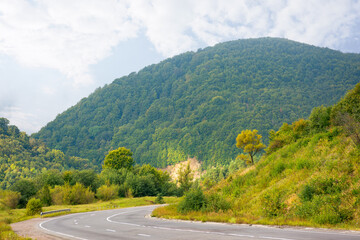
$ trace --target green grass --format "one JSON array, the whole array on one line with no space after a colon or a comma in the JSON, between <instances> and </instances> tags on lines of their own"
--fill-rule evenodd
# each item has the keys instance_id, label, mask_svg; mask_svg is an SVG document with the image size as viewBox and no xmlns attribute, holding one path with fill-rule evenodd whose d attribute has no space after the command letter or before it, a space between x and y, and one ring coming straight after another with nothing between
<instances>
[{"instance_id":1,"label":"green grass","mask_svg":"<svg viewBox=\"0 0 360 240\"><path fill-rule=\"evenodd\" d=\"M176 206L169 206L156 209L152 215L159 217L190 220L238 223L302 226L360 230L360 150L347 136L331 134L331 129L325 132L309 134L304 137L289 143L261 159L255 166L233 174L205 193L207 195L211 192L216 192L231 203L231 210L224 212L218 212L200 211L181 214L176 211ZM316 188L307 193L303 190L307 186L315 186ZM302 193L311 194L310 198L302 197Z\"/></svg>"},{"instance_id":2,"label":"green grass","mask_svg":"<svg viewBox=\"0 0 360 240\"><path fill-rule=\"evenodd\" d=\"M140 198L121 198L109 201L104 202L100 201L93 203L89 204L77 205L55 205L47 207L43 207L43 212L64 209L71 209L71 212L63 212L50 214L42 216L45 218L68 214L73 213L77 213L93 211L97 211L122 208L141 206L150 205L154 204L156 197L142 197ZM38 214L33 216L26 216L26 209L14 209L10 210L2 209L0 212L0 240L5 240L11 239L18 240L29 239L17 236L11 229L10 223L13 223L23 221L28 219L42 217ZM175 197L164 197L165 203L169 204L173 204L179 202L179 199Z\"/></svg>"}]
</instances>

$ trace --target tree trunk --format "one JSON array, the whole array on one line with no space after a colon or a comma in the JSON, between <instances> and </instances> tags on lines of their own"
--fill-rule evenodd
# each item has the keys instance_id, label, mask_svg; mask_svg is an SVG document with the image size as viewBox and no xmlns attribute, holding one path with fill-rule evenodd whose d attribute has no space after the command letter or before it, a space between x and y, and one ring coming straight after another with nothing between
<instances>
[{"instance_id":1,"label":"tree trunk","mask_svg":"<svg viewBox=\"0 0 360 240\"><path fill-rule=\"evenodd\" d=\"M254 165L253 155L249 153L251 160L251 165Z\"/></svg>"}]
</instances>

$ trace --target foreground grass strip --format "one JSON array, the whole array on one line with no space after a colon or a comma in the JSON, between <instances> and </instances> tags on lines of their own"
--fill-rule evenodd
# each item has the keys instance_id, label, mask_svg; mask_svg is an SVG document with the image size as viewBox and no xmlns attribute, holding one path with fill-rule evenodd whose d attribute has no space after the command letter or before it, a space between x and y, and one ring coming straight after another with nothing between
<instances>
[{"instance_id":1,"label":"foreground grass strip","mask_svg":"<svg viewBox=\"0 0 360 240\"><path fill-rule=\"evenodd\" d=\"M235 216L231 210L228 212L210 212L192 211L185 214L178 213L176 203L171 205L165 206L157 208L153 211L151 216L161 218L167 219L182 220L194 221L209 222L217 222L237 224L256 224L274 226L280 226L303 227L322 228L342 230L353 230L360 231L360 227L357 225L347 224L345 223L333 225L329 224L319 224L304 220L293 218L278 218L276 219L255 217L251 215L247 216Z\"/></svg>"}]
</instances>

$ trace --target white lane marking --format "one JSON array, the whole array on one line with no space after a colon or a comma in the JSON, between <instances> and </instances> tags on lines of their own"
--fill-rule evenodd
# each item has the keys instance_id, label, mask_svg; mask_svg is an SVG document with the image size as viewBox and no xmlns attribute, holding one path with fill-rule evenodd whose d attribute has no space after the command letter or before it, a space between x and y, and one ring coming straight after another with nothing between
<instances>
[{"instance_id":1,"label":"white lane marking","mask_svg":"<svg viewBox=\"0 0 360 240\"><path fill-rule=\"evenodd\" d=\"M85 212L83 213L77 213L69 215L66 215L52 219L50 219L46 221L40 223L39 226L42 229L46 231L54 233L60 235L76 239L83 240L87 240L89 239L74 236L72 235L67 234L55 231L46 228L42 225L44 224L51 221L56 220L63 218L68 218L80 215L83 215L91 213L94 215L96 215L95 213L89 212ZM138 209L141 208L147 207L149 206L145 206L141 207L133 207ZM75 219L74 222L77 222L77 219ZM139 209L138 211L140 211Z\"/></svg>"},{"instance_id":2,"label":"white lane marking","mask_svg":"<svg viewBox=\"0 0 360 240\"><path fill-rule=\"evenodd\" d=\"M297 232L305 233L322 234L334 235L343 236L354 236L359 237L360 235L360 234L350 234L351 231L350 231L347 233L337 232L339 233L333 232L328 232L322 231L324 232L318 231L322 229L310 228L305 228L304 230L294 229L287 229L285 228L281 230L283 231L290 232L298 233ZM261 225L258 226L262 227Z\"/></svg>"},{"instance_id":3,"label":"white lane marking","mask_svg":"<svg viewBox=\"0 0 360 240\"><path fill-rule=\"evenodd\" d=\"M246 237L253 238L256 236L251 235L237 234L227 234L227 235L239 237Z\"/></svg>"},{"instance_id":4,"label":"white lane marking","mask_svg":"<svg viewBox=\"0 0 360 240\"><path fill-rule=\"evenodd\" d=\"M238 234L234 234L219 232L204 231L200 230L185 229L173 228L165 227L149 226L124 222L120 222L111 220L111 218L116 217L114 216L122 215L135 212L141 211L139 208L138 210L128 211L115 214L112 215L106 218L107 221L113 223L138 227L149 228L165 230L173 231L186 232L196 233L205 234L219 235L223 236L227 236L244 237L253 238L256 237L252 235ZM294 240L292 239L280 238L266 237L260 237L260 238L276 240ZM143 235L141 234L137 234L141 236Z\"/></svg>"},{"instance_id":5,"label":"white lane marking","mask_svg":"<svg viewBox=\"0 0 360 240\"><path fill-rule=\"evenodd\" d=\"M115 230L111 229L106 229L106 231L113 232L117 232Z\"/></svg>"},{"instance_id":6,"label":"white lane marking","mask_svg":"<svg viewBox=\"0 0 360 240\"><path fill-rule=\"evenodd\" d=\"M45 221L39 224L39 227L42 228L42 229L47 231L50 232L60 235L73 238L76 239L83 240L87 240L89 239L78 237L71 235L59 232L51 230L48 229L42 226L43 223L46 223L55 219L51 219L46 221Z\"/></svg>"},{"instance_id":7,"label":"white lane marking","mask_svg":"<svg viewBox=\"0 0 360 240\"><path fill-rule=\"evenodd\" d=\"M84 227L89 228L92 226L85 225Z\"/></svg>"},{"instance_id":8,"label":"white lane marking","mask_svg":"<svg viewBox=\"0 0 360 240\"><path fill-rule=\"evenodd\" d=\"M148 226L130 223L114 221L110 219L116 216L134 212L140 211L142 210L133 210L135 211L130 211L118 213L110 216L105 219L110 222L120 224L133 226L138 227L144 227L156 229L167 230L171 231L188 232L204 234L210 234L226 236L230 236L247 237L253 237L251 238L255 237L251 235L229 234L228 234L220 232L214 232L198 230L186 229L171 228L165 227Z\"/></svg>"},{"instance_id":9,"label":"white lane marking","mask_svg":"<svg viewBox=\"0 0 360 240\"><path fill-rule=\"evenodd\" d=\"M95 216L97 214L92 214L89 216Z\"/></svg>"},{"instance_id":10,"label":"white lane marking","mask_svg":"<svg viewBox=\"0 0 360 240\"><path fill-rule=\"evenodd\" d=\"M262 237L258 237L261 238L265 239L280 240L294 240L292 239L284 238L272 237L260 236Z\"/></svg>"},{"instance_id":11,"label":"white lane marking","mask_svg":"<svg viewBox=\"0 0 360 240\"><path fill-rule=\"evenodd\" d=\"M137 234L140 236L146 237L150 237L152 235L144 234Z\"/></svg>"}]
</instances>

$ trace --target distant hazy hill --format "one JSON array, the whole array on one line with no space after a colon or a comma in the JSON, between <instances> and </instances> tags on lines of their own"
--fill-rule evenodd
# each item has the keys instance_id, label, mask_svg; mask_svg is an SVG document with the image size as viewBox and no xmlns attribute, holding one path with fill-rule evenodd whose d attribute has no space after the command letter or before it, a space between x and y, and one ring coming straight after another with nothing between
<instances>
[{"instance_id":1,"label":"distant hazy hill","mask_svg":"<svg viewBox=\"0 0 360 240\"><path fill-rule=\"evenodd\" d=\"M25 132L20 132L16 126L10 125L8 119L0 117L0 188L7 188L17 180L20 178L34 177L46 169L56 169L60 170L93 168L94 167L88 160L77 157L69 157L59 150L50 149L43 143L27 136Z\"/></svg>"},{"instance_id":2,"label":"distant hazy hill","mask_svg":"<svg viewBox=\"0 0 360 240\"><path fill-rule=\"evenodd\" d=\"M299 118L308 116L312 108L321 104L330 105L336 103L344 93L360 81L360 54L344 54L340 52L299 43L283 39L262 38L258 39L241 40L223 43L194 52L188 52L147 67L136 73L117 79L111 84L98 89L87 98L82 99L79 103L64 112L33 136L44 141L53 148L59 149L68 154L92 159L99 165L108 149L122 146L132 149L135 159L139 163L147 163L161 167L194 156L206 164L224 163L235 157L238 153L235 144L235 137L244 129L258 129L261 134L267 136L270 129L278 129L283 122L291 122Z\"/></svg>"}]
</instances>

